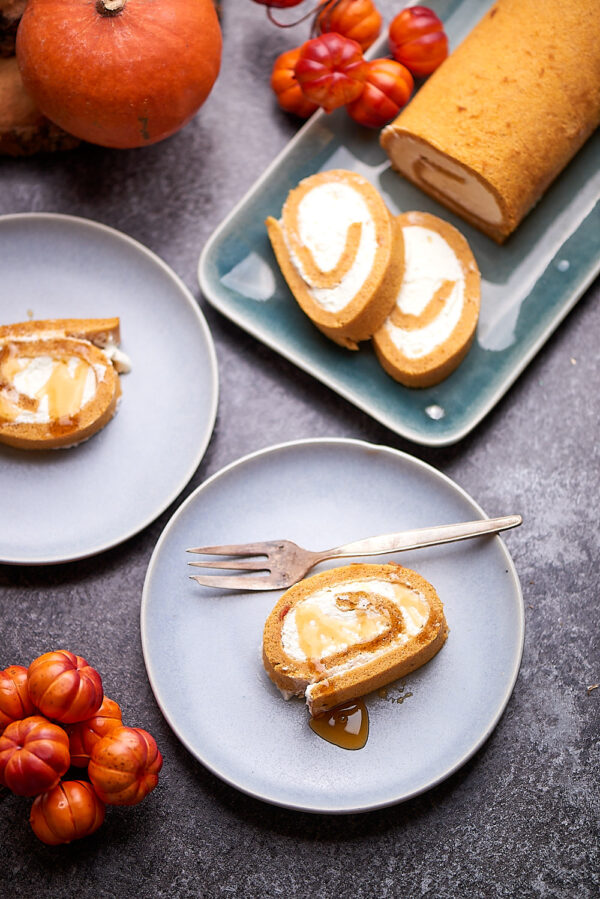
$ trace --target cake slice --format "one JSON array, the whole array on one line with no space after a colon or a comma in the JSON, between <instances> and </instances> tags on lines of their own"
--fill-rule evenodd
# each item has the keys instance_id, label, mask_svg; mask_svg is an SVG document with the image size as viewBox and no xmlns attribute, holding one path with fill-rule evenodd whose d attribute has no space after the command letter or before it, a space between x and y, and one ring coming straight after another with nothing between
<instances>
[{"instance_id":1,"label":"cake slice","mask_svg":"<svg viewBox=\"0 0 600 899\"><path fill-rule=\"evenodd\" d=\"M329 570L303 580L285 592L268 617L263 633L263 661L266 672L286 698L304 695L311 715L316 716L340 704L364 695L408 674L428 661L439 651L447 637L447 627L442 604L431 584L415 572L395 564L354 564Z\"/></svg>"},{"instance_id":2,"label":"cake slice","mask_svg":"<svg viewBox=\"0 0 600 899\"><path fill-rule=\"evenodd\" d=\"M107 424L115 413L121 392L119 371L129 371L129 360L118 348L120 337L119 318L105 319L77 319L30 321L0 327L0 442L22 449L51 449L75 445L89 438Z\"/></svg>"},{"instance_id":3,"label":"cake slice","mask_svg":"<svg viewBox=\"0 0 600 899\"><path fill-rule=\"evenodd\" d=\"M405 248L405 274L391 314L373 337L373 344L378 358L385 371L402 384L409 387L428 387L437 384L451 373L462 361L474 339L480 308L480 274L475 260L466 239L448 223L430 214L419 212L408 212L395 218L395 227L403 232Z\"/></svg>"},{"instance_id":4,"label":"cake slice","mask_svg":"<svg viewBox=\"0 0 600 899\"><path fill-rule=\"evenodd\" d=\"M343 170L330 170L308 177L289 193L279 220L269 216L266 226L279 265L290 289L301 308L324 334L337 343L349 349L358 350L358 342L369 339L391 311L403 271L402 233L395 229L389 212L377 190L360 174Z\"/></svg>"}]
</instances>

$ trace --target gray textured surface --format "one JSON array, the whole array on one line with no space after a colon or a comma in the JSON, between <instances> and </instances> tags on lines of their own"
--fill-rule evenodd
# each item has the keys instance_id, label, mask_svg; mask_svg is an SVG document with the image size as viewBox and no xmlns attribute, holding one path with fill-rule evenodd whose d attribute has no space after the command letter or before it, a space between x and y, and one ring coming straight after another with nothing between
<instances>
[{"instance_id":1,"label":"gray textured surface","mask_svg":"<svg viewBox=\"0 0 600 899\"><path fill-rule=\"evenodd\" d=\"M228 323L200 301L216 341L222 390L217 425L206 457L184 494L231 460L260 447L294 438L336 435L362 438L413 452L454 478L491 514L520 510L526 524L506 538L523 584L527 627L523 667L507 712L483 749L447 783L404 805L362 816L335 819L275 809L239 794L212 777L175 740L156 707L146 679L139 638L139 604L147 562L170 512L125 545L85 562L44 569L0 567L0 666L27 662L45 650L65 646L87 657L102 673L107 693L122 704L127 720L154 733L166 759L159 788L136 809L110 809L106 825L93 838L53 850L36 841L27 824L28 801L5 795L0 801L0 893L17 896L94 896L381 897L595 897L600 891L598 836L598 734L600 689L588 694L587 686L600 681L598 580L599 576L598 503L600 472L597 337L600 330L599 284L595 284L496 409L463 443L443 450L424 450L401 440ZM198 252L209 234L292 135L296 124L275 109L266 80L272 57L303 36L275 31L253 3L226 3L224 68L213 94L196 120L176 137L144 151L117 152L87 147L63 156L0 162L0 212L55 211L87 216L123 230L158 252L198 295L195 277Z\"/></svg>"}]
</instances>

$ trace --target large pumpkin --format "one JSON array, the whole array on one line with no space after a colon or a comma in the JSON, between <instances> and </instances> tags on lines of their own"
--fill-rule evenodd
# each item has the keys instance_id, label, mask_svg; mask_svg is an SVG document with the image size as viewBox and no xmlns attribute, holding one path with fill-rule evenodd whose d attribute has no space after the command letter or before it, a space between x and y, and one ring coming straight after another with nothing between
<instances>
[{"instance_id":1,"label":"large pumpkin","mask_svg":"<svg viewBox=\"0 0 600 899\"><path fill-rule=\"evenodd\" d=\"M43 113L66 131L82 139L105 146L124 148L143 146L165 138L180 129L194 114L207 97L218 75L221 52L221 33L212 0L29 0L17 34L17 56L24 83Z\"/></svg>"}]
</instances>

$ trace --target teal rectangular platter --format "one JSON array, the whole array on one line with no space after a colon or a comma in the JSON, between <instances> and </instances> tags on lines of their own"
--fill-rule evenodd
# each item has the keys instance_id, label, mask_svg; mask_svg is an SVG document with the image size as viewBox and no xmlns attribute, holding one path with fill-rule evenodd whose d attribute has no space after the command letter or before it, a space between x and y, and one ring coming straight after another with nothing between
<instances>
[{"instance_id":1,"label":"teal rectangular platter","mask_svg":"<svg viewBox=\"0 0 600 899\"><path fill-rule=\"evenodd\" d=\"M508 390L600 271L600 133L593 135L505 244L499 246L395 173L379 144L378 133L359 127L341 109L328 116L318 111L299 131L205 244L199 263L199 282L204 297L223 315L399 435L423 446L445 446L461 440L478 424ZM269 214L278 217L287 194L303 177L331 168L353 169L376 185L393 214L413 210L427 211L456 226L468 239L482 274L481 312L476 338L467 358L451 376L437 386L422 390L404 388L382 370L369 343L356 352L346 351L325 338L299 309L277 266L263 223ZM443 20L453 48L461 41L492 3L475 0L429 2ZM378 57L389 52L382 38L369 54Z\"/></svg>"}]
</instances>

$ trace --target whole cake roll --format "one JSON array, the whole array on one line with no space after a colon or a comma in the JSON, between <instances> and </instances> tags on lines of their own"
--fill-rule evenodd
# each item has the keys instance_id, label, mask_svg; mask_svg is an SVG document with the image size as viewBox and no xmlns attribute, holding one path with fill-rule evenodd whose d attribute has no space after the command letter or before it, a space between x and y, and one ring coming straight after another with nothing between
<instances>
[{"instance_id":1,"label":"whole cake roll","mask_svg":"<svg viewBox=\"0 0 600 899\"><path fill-rule=\"evenodd\" d=\"M433 74L394 122L382 131L381 142L395 169L444 205L502 244L600 122L600 4L586 0L498 0L464 41Z\"/></svg>"},{"instance_id":2,"label":"whole cake roll","mask_svg":"<svg viewBox=\"0 0 600 899\"><path fill-rule=\"evenodd\" d=\"M393 564L354 564L329 570L300 581L283 595L270 614L265 625L263 639L263 664L269 676L287 698L304 695L311 715L317 715L342 703L369 693L422 666L439 651L447 638L447 627L442 604L433 586L413 570Z\"/></svg>"}]
</instances>

